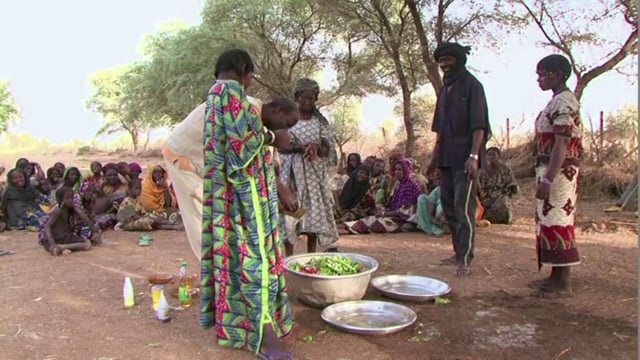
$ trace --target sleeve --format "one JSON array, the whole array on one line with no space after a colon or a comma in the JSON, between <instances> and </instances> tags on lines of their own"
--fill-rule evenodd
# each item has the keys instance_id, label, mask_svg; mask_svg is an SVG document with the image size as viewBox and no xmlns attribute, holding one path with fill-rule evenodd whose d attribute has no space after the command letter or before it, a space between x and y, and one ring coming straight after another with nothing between
<instances>
[{"instance_id":1,"label":"sleeve","mask_svg":"<svg viewBox=\"0 0 640 360\"><path fill-rule=\"evenodd\" d=\"M328 161L330 166L335 166L338 164L338 160L334 135L334 134L330 121L329 123L328 119L326 124L320 121L321 126L320 133L321 139L327 142L329 148Z\"/></svg>"},{"instance_id":2,"label":"sleeve","mask_svg":"<svg viewBox=\"0 0 640 360\"><path fill-rule=\"evenodd\" d=\"M478 81L474 81L469 94L469 106L470 126L471 130L483 129L488 132L489 130L488 108L485 93L482 85Z\"/></svg>"},{"instance_id":3,"label":"sleeve","mask_svg":"<svg viewBox=\"0 0 640 360\"><path fill-rule=\"evenodd\" d=\"M262 147L264 142L263 125L258 115L252 110L252 106L241 87L234 84L216 84L210 91L207 101L208 107L205 123L205 133L204 146L206 151L215 147L217 140L216 127L221 126L226 136L225 153L226 164L229 171L230 179L237 178L234 174L247 168L258 154L262 151ZM212 164L206 164L205 168L209 169Z\"/></svg>"},{"instance_id":4,"label":"sleeve","mask_svg":"<svg viewBox=\"0 0 640 360\"><path fill-rule=\"evenodd\" d=\"M553 132L556 135L571 137L573 133L579 111L579 104L575 96L572 92L565 91L554 98L552 103L550 104L549 119L552 126Z\"/></svg>"},{"instance_id":5,"label":"sleeve","mask_svg":"<svg viewBox=\"0 0 640 360\"><path fill-rule=\"evenodd\" d=\"M49 203L49 198L47 195L40 193L39 192L35 200L38 205L45 205Z\"/></svg>"}]
</instances>

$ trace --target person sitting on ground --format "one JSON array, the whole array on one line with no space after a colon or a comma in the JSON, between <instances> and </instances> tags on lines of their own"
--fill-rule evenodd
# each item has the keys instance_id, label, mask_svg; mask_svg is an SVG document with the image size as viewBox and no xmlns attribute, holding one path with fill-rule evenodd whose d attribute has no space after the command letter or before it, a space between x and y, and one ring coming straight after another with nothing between
<instances>
[{"instance_id":1,"label":"person sitting on ground","mask_svg":"<svg viewBox=\"0 0 640 360\"><path fill-rule=\"evenodd\" d=\"M60 187L70 187L75 192L77 192L81 185L83 181L81 173L77 167L70 167L65 170L63 177L63 181Z\"/></svg>"},{"instance_id":2,"label":"person sitting on ground","mask_svg":"<svg viewBox=\"0 0 640 360\"><path fill-rule=\"evenodd\" d=\"M146 211L166 215L167 219L172 214L177 214L178 210L178 206L173 188L170 183L167 172L162 165L156 165L148 169L147 173L142 181L142 188L140 201Z\"/></svg>"},{"instance_id":3,"label":"person sitting on ground","mask_svg":"<svg viewBox=\"0 0 640 360\"><path fill-rule=\"evenodd\" d=\"M436 171L430 182L434 187L429 194L422 194L418 197L416 213L417 221L417 228L429 235L435 236L439 236L445 233L446 219L441 202L439 182L439 173L436 169Z\"/></svg>"},{"instance_id":4,"label":"person sitting on ground","mask_svg":"<svg viewBox=\"0 0 640 360\"><path fill-rule=\"evenodd\" d=\"M119 204L126 196L127 186L122 181L118 173L117 165L113 163L108 163L102 168L103 174L103 181L98 190L98 196L94 205L94 212L96 215L96 221L102 229L112 228L117 222L116 215Z\"/></svg>"},{"instance_id":5,"label":"person sitting on ground","mask_svg":"<svg viewBox=\"0 0 640 360\"><path fill-rule=\"evenodd\" d=\"M32 186L23 170L19 169L12 169L7 176L7 188L2 196L1 207L4 214L4 220L10 230L23 230L36 231L39 223L39 219L45 214L41 205L49 205L49 200L46 195L39 192Z\"/></svg>"},{"instance_id":6,"label":"person sitting on ground","mask_svg":"<svg viewBox=\"0 0 640 360\"><path fill-rule=\"evenodd\" d=\"M350 153L347 157L347 162L346 167L341 170L340 173L349 177L350 177L353 172L362 165L361 155L357 153Z\"/></svg>"},{"instance_id":7,"label":"person sitting on ground","mask_svg":"<svg viewBox=\"0 0 640 360\"><path fill-rule=\"evenodd\" d=\"M410 159L412 167L412 176L413 178L418 184L420 188L421 194L428 194L428 180L422 173L421 167L419 166L417 161L414 159Z\"/></svg>"},{"instance_id":8,"label":"person sitting on ground","mask_svg":"<svg viewBox=\"0 0 640 360\"><path fill-rule=\"evenodd\" d=\"M129 164L126 162L122 161L117 164L118 173L120 177L122 182L126 184L130 179L130 173Z\"/></svg>"},{"instance_id":9,"label":"person sitting on ground","mask_svg":"<svg viewBox=\"0 0 640 360\"><path fill-rule=\"evenodd\" d=\"M400 231L409 231L414 228L413 224L415 220L415 210L420 190L419 186L411 176L411 167L410 162L406 159L400 159L394 166L394 175L395 181L388 205L384 208L378 209L378 216L372 216L356 221L345 222L345 226L348 231L353 234L372 233L392 233Z\"/></svg>"},{"instance_id":10,"label":"person sitting on ground","mask_svg":"<svg viewBox=\"0 0 640 360\"><path fill-rule=\"evenodd\" d=\"M92 174L84 179L85 184L86 183L91 183L97 185L97 186L101 184L102 180L102 165L101 163L97 161L93 161L90 165L90 170Z\"/></svg>"},{"instance_id":11,"label":"person sitting on ground","mask_svg":"<svg viewBox=\"0 0 640 360\"><path fill-rule=\"evenodd\" d=\"M376 159L376 156L374 155L370 155L365 158L363 162L363 165L366 165L372 168L374 163Z\"/></svg>"},{"instance_id":12,"label":"person sitting on ground","mask_svg":"<svg viewBox=\"0 0 640 360\"><path fill-rule=\"evenodd\" d=\"M480 186L480 199L484 209L483 219L495 224L511 224L512 220L512 214L510 202L510 198L518 192L518 188L511 168L502 162L500 156L500 150L495 147L491 147L487 151L488 166L480 172L479 184Z\"/></svg>"},{"instance_id":13,"label":"person sitting on ground","mask_svg":"<svg viewBox=\"0 0 640 360\"><path fill-rule=\"evenodd\" d=\"M20 164L21 164L19 168L22 169L32 186L37 189L40 185L46 179L45 174L41 167L38 163L33 162L29 162L25 163L19 160ZM24 158L20 160L25 160Z\"/></svg>"},{"instance_id":14,"label":"person sitting on ground","mask_svg":"<svg viewBox=\"0 0 640 360\"><path fill-rule=\"evenodd\" d=\"M99 229L80 208L75 205L73 201L74 192L72 188L68 187L63 187L56 190L56 196L58 202L51 212L41 219L38 234L39 244L54 256L70 254L71 251L84 250L90 250L92 241L88 238L81 235L81 228L78 224L87 224L97 234Z\"/></svg>"},{"instance_id":15,"label":"person sitting on ground","mask_svg":"<svg viewBox=\"0 0 640 360\"><path fill-rule=\"evenodd\" d=\"M96 217L94 210L95 203L98 196L98 189L95 183L83 182L77 193L75 193L73 198L74 204L86 214L92 224L95 223L99 226L96 222ZM76 225L80 228L80 235L85 238L94 239L95 237L92 225L81 221L83 219L76 219L80 222Z\"/></svg>"},{"instance_id":16,"label":"person sitting on ground","mask_svg":"<svg viewBox=\"0 0 640 360\"><path fill-rule=\"evenodd\" d=\"M147 212L140 201L140 197L142 185L140 179L131 179L128 184L127 196L118 207L117 218L118 222L115 228L127 231L150 231L155 229L164 230L178 230L183 229L181 225L171 223L170 221L154 215Z\"/></svg>"},{"instance_id":17,"label":"person sitting on ground","mask_svg":"<svg viewBox=\"0 0 640 360\"><path fill-rule=\"evenodd\" d=\"M351 221L360 219L375 214L376 207L375 200L370 190L370 185L369 180L371 172L371 166L362 165L352 172L348 180L342 190L339 197L340 217L341 221Z\"/></svg>"},{"instance_id":18,"label":"person sitting on ground","mask_svg":"<svg viewBox=\"0 0 640 360\"><path fill-rule=\"evenodd\" d=\"M64 175L64 173L66 169L66 165L64 163L60 162L56 162L53 166L54 167L59 171L61 177L63 173Z\"/></svg>"},{"instance_id":19,"label":"person sitting on ground","mask_svg":"<svg viewBox=\"0 0 640 360\"><path fill-rule=\"evenodd\" d=\"M139 179L142 172L142 168L138 163L134 162L128 164L129 172L128 174L130 179Z\"/></svg>"},{"instance_id":20,"label":"person sitting on ground","mask_svg":"<svg viewBox=\"0 0 640 360\"><path fill-rule=\"evenodd\" d=\"M371 177L370 178L370 189L374 195L374 199L377 207L384 206L388 201L388 193L387 191L390 187L389 183L392 183L392 178L386 171L386 164L384 159L379 158L374 160Z\"/></svg>"}]
</instances>

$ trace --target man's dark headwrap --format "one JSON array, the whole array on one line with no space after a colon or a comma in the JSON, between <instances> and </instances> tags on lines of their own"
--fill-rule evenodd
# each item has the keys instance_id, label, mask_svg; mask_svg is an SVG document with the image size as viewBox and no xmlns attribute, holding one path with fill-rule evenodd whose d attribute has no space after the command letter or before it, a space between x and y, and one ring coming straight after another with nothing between
<instances>
[{"instance_id":1,"label":"man's dark headwrap","mask_svg":"<svg viewBox=\"0 0 640 360\"><path fill-rule=\"evenodd\" d=\"M465 66L467 61L467 55L470 53L471 47L467 46L463 46L457 43L446 42L439 45L436 49L433 54L435 60L438 61L440 57L445 56L450 56L455 57L456 61L449 73L445 74L444 78L445 84L449 85L451 83L457 78L456 74L457 75L465 71L466 70Z\"/></svg>"}]
</instances>

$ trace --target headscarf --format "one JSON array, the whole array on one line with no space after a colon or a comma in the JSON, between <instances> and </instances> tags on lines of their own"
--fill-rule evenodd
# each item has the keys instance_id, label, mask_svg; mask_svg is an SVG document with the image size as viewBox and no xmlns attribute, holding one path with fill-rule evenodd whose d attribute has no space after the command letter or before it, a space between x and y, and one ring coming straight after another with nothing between
<instances>
[{"instance_id":1,"label":"headscarf","mask_svg":"<svg viewBox=\"0 0 640 360\"><path fill-rule=\"evenodd\" d=\"M391 154L389 158L389 164L390 166L389 171L389 175L393 177L394 176L394 172L395 164L399 161L404 159L404 155L401 152L397 151L392 153Z\"/></svg>"},{"instance_id":2,"label":"headscarf","mask_svg":"<svg viewBox=\"0 0 640 360\"><path fill-rule=\"evenodd\" d=\"M67 186L66 184L66 180L71 170L75 170L78 174L78 178L77 178L75 183L70 186L73 190L75 192L77 192L83 182L81 173L77 167L67 167L64 172L63 177L63 186Z\"/></svg>"},{"instance_id":3,"label":"headscarf","mask_svg":"<svg viewBox=\"0 0 640 360\"><path fill-rule=\"evenodd\" d=\"M118 174L118 178L120 183L116 185L111 185L106 183L106 181L103 181L102 186L102 191L105 196L109 196L116 192L122 192L123 188L125 184L122 180L118 171L118 165L114 163L106 163L102 168L102 174L106 179L106 172L109 170L115 170Z\"/></svg>"},{"instance_id":4,"label":"headscarf","mask_svg":"<svg viewBox=\"0 0 640 360\"><path fill-rule=\"evenodd\" d=\"M171 186L169 189L164 189L156 184L153 179L153 171L160 168L163 172L164 180L168 182L168 174L165 168L159 164L155 166L149 167L146 174L142 180L140 201L146 210L153 211L162 211L166 206L174 208L177 207L177 202ZM165 191L168 190L170 198L170 204L165 204Z\"/></svg>"},{"instance_id":5,"label":"headscarf","mask_svg":"<svg viewBox=\"0 0 640 360\"><path fill-rule=\"evenodd\" d=\"M107 171L107 170L112 169L119 173L118 169L118 165L114 163L106 163L102 168L102 175L105 176Z\"/></svg>"},{"instance_id":6,"label":"headscarf","mask_svg":"<svg viewBox=\"0 0 640 360\"><path fill-rule=\"evenodd\" d=\"M439 45L435 50L433 54L434 58L437 62L441 56L453 56L456 60L450 72L445 73L443 80L446 85L450 85L462 76L466 71L467 55L470 53L471 47L467 46L463 46L457 43L446 42Z\"/></svg>"},{"instance_id":7,"label":"headscarf","mask_svg":"<svg viewBox=\"0 0 640 360\"><path fill-rule=\"evenodd\" d=\"M361 165L349 175L349 179L344 186L340 198L340 205L343 210L352 209L358 205L366 194L370 187L369 180L371 173L371 167L365 165ZM366 172L369 177L365 180L361 182L358 182L358 173L362 170L366 171Z\"/></svg>"},{"instance_id":8,"label":"headscarf","mask_svg":"<svg viewBox=\"0 0 640 360\"><path fill-rule=\"evenodd\" d=\"M130 163L128 165L130 172L135 172L142 173L142 168L138 163L134 162Z\"/></svg>"},{"instance_id":9,"label":"headscarf","mask_svg":"<svg viewBox=\"0 0 640 360\"><path fill-rule=\"evenodd\" d=\"M356 153L350 153L347 157L347 164L346 169L347 167L347 172L346 174L350 176L355 170L359 168L362 164L361 158L360 154ZM355 157L357 161L356 165L352 167L349 161L351 157Z\"/></svg>"},{"instance_id":10,"label":"headscarf","mask_svg":"<svg viewBox=\"0 0 640 360\"><path fill-rule=\"evenodd\" d=\"M336 166L338 162L335 140L333 134L333 130L330 123L319 110L315 105L312 111L312 115L318 118L321 125L325 128L328 133L325 137L329 146L329 155L328 160L330 166ZM320 91L319 83L314 80L309 78L301 78L296 81L294 92L294 99L297 99L301 92L310 90L314 93L317 101Z\"/></svg>"},{"instance_id":11,"label":"headscarf","mask_svg":"<svg viewBox=\"0 0 640 360\"><path fill-rule=\"evenodd\" d=\"M1 204L1 208L4 212L5 220L10 220L6 218L10 214L18 213L15 211L8 211L8 206L10 201L16 201L22 204L13 204L19 207L26 205L32 205L40 194L30 183L30 182L26 175L22 169L14 168L7 173L7 187L2 195ZM17 187L13 181L12 177L13 173L17 171L23 173L25 180L25 187Z\"/></svg>"},{"instance_id":12,"label":"headscarf","mask_svg":"<svg viewBox=\"0 0 640 360\"><path fill-rule=\"evenodd\" d=\"M412 177L411 174L411 167L410 162L406 159L401 159L394 164L394 168L398 163L402 166L404 175L402 179L397 180L397 186L389 202L387 209L392 211L397 210L406 205L411 205L416 206L418 197L420 194L420 187Z\"/></svg>"}]
</instances>

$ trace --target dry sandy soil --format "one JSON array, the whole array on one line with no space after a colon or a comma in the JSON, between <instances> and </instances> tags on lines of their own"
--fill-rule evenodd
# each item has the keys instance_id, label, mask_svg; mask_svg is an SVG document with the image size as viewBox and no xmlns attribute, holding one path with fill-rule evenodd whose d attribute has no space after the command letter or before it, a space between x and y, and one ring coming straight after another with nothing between
<instances>
[{"instance_id":1,"label":"dry sandy soil","mask_svg":"<svg viewBox=\"0 0 640 360\"><path fill-rule=\"evenodd\" d=\"M532 184L526 184L516 201L517 222L511 226L496 225L478 230L474 272L470 278L460 279L453 276L453 268L438 265L440 259L450 255L451 249L448 238L431 238L419 233L390 235L342 236L339 242L342 251L362 253L375 257L381 264L378 274L418 274L446 280L453 289L449 305L409 304L419 315L416 326L394 335L369 337L346 334L333 329L322 322L319 310L307 308L294 299L295 333L285 342L298 359L323 360L436 359L635 359L637 346L637 235L634 215L627 213L605 216L601 210L612 200L600 201L586 198L581 201L578 233L582 264L574 269L575 297L562 299L542 299L534 297L526 285L530 280L542 277L548 270L538 273L535 258L531 202ZM156 232L151 247L137 247L136 234L111 231L104 234L110 245L56 258L49 255L37 244L35 233L0 232L0 248L15 250L14 255L0 257L0 279L3 304L0 310L0 359L252 359L251 354L217 347L212 331L198 328L198 306L172 313L172 321L164 324L154 319L146 276L155 272L176 272L182 259L188 260L192 267L198 263L182 232ZM137 305L129 310L123 309L121 294L122 279L126 274L134 280ZM369 290L366 299L381 298L375 290ZM177 300L169 296L170 303L177 306Z\"/></svg>"}]
</instances>

